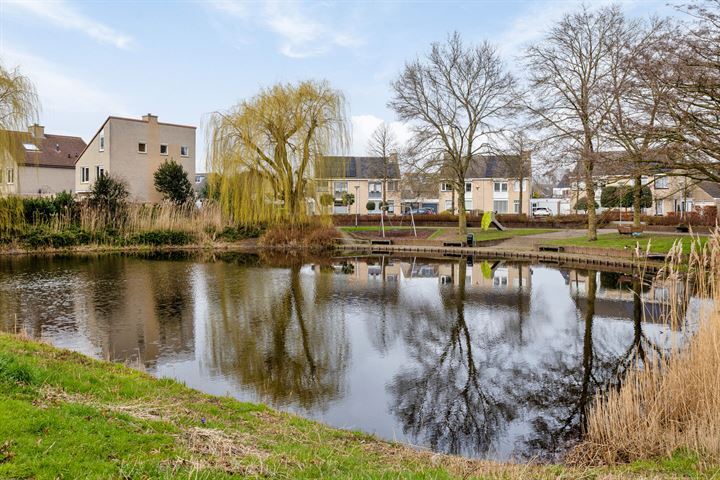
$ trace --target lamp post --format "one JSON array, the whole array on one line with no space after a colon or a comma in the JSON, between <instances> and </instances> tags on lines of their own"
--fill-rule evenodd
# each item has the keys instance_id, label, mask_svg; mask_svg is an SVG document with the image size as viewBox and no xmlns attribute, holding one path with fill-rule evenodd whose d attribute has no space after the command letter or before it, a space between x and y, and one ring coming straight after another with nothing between
<instances>
[{"instance_id":1,"label":"lamp post","mask_svg":"<svg viewBox=\"0 0 720 480\"><path fill-rule=\"evenodd\" d=\"M359 198L358 194L359 190L359 185L354 185L355 191L355 203L356 207L355 224L356 228L358 225L358 220L359 202Z\"/></svg>"}]
</instances>

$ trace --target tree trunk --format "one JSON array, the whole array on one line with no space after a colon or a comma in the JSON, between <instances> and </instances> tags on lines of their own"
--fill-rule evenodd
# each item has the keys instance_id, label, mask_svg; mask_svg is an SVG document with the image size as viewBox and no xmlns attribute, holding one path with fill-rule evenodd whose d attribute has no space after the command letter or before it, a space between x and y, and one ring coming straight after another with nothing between
<instances>
[{"instance_id":1,"label":"tree trunk","mask_svg":"<svg viewBox=\"0 0 720 480\"><path fill-rule=\"evenodd\" d=\"M462 238L466 237L467 233L467 223L465 207L465 188L463 183L463 187L459 189L458 194L458 223L459 236Z\"/></svg>"},{"instance_id":2,"label":"tree trunk","mask_svg":"<svg viewBox=\"0 0 720 480\"><path fill-rule=\"evenodd\" d=\"M524 179L521 175L520 179L519 188L519 210L518 212L521 216L523 212L523 187Z\"/></svg>"},{"instance_id":3,"label":"tree trunk","mask_svg":"<svg viewBox=\"0 0 720 480\"><path fill-rule=\"evenodd\" d=\"M633 225L636 227L640 227L641 223L642 205L642 176L637 175L634 180L633 199Z\"/></svg>"},{"instance_id":4,"label":"tree trunk","mask_svg":"<svg viewBox=\"0 0 720 480\"><path fill-rule=\"evenodd\" d=\"M592 171L592 162L586 158L584 159L585 167L585 188L587 208L588 224L588 240L593 241L597 240L597 217L595 205L595 192Z\"/></svg>"}]
</instances>

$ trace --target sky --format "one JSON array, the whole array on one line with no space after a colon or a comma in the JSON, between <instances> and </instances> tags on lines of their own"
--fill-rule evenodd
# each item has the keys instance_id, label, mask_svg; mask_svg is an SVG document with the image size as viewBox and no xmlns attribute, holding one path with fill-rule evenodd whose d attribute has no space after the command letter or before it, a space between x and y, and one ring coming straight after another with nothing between
<instances>
[{"instance_id":1,"label":"sky","mask_svg":"<svg viewBox=\"0 0 720 480\"><path fill-rule=\"evenodd\" d=\"M77 135L89 141L108 115L137 117L153 112L163 122L197 125L197 171L205 171L204 126L210 113L225 110L276 82L295 82L307 79L324 79L345 94L353 129L349 154L366 155L369 135L381 121L390 122L401 142L410 131L396 120L394 114L386 105L391 96L390 82L398 76L405 63L428 51L430 44L457 30L468 44L490 41L500 49L508 69L523 76L519 57L527 45L540 39L554 21L583 4L574 0L383 1L243 1L237 0L157 1L0 0L0 62L7 68L19 67L34 82L41 101L40 121L48 133ZM627 0L619 2L629 16L666 15L674 13L665 0ZM585 1L590 6L612 3L604 0Z\"/></svg>"}]
</instances>

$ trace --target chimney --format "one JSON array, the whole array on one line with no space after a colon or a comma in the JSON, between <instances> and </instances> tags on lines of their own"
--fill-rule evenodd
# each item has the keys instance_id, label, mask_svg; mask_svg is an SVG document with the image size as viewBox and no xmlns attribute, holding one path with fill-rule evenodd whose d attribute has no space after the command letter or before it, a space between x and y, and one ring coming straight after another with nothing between
<instances>
[{"instance_id":1,"label":"chimney","mask_svg":"<svg viewBox=\"0 0 720 480\"><path fill-rule=\"evenodd\" d=\"M397 152L393 152L389 154L389 161L393 163L397 163L398 161L398 154Z\"/></svg>"},{"instance_id":2,"label":"chimney","mask_svg":"<svg viewBox=\"0 0 720 480\"><path fill-rule=\"evenodd\" d=\"M148 115L143 115L142 120L149 123L157 123L157 116L150 113L146 114Z\"/></svg>"},{"instance_id":3,"label":"chimney","mask_svg":"<svg viewBox=\"0 0 720 480\"><path fill-rule=\"evenodd\" d=\"M27 128L29 132L35 139L42 139L44 136L44 126L43 126L36 123Z\"/></svg>"}]
</instances>

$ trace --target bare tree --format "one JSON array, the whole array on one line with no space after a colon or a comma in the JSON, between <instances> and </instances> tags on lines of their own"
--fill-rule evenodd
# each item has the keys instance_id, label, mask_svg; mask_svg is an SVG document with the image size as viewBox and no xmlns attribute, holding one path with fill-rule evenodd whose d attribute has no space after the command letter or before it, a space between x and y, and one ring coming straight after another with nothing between
<instances>
[{"instance_id":1,"label":"bare tree","mask_svg":"<svg viewBox=\"0 0 720 480\"><path fill-rule=\"evenodd\" d=\"M695 20L689 27L681 42L677 57L678 67L682 75L670 82L673 94L668 100L668 107L676 123L676 128L669 132L672 139L681 142L684 147L682 156L676 156L671 166L684 169L687 176L699 181L705 180L720 181L720 107L720 0L709 0L702 3L696 3L682 8Z\"/></svg>"},{"instance_id":2,"label":"bare tree","mask_svg":"<svg viewBox=\"0 0 720 480\"><path fill-rule=\"evenodd\" d=\"M674 122L665 105L671 94L671 87L679 73L672 53L678 31L669 20L652 19L647 23L628 31L622 46L618 51L619 61L613 62L611 74L612 108L606 126L607 135L624 153L599 160L605 162L621 161L624 165L623 169L629 171L633 179L633 219L635 226L640 226L640 216L642 212L642 176L655 172L668 156L670 145L668 137L662 135L662 131L672 128Z\"/></svg>"},{"instance_id":3,"label":"bare tree","mask_svg":"<svg viewBox=\"0 0 720 480\"><path fill-rule=\"evenodd\" d=\"M560 150L571 149L577 153L583 175L588 207L588 240L597 240L597 222L595 204L595 184L593 176L597 152L603 143L602 132L607 123L613 104L612 90L609 86L611 75L620 59L619 52L628 33L635 25L626 21L619 7L613 6L591 11L585 8L576 13L567 14L553 26L540 43L529 48L525 57L530 76L530 90L533 95L527 106L536 120L536 126L546 132L546 140L551 139L560 145Z\"/></svg>"},{"instance_id":4,"label":"bare tree","mask_svg":"<svg viewBox=\"0 0 720 480\"><path fill-rule=\"evenodd\" d=\"M398 144L397 139L391 127L387 123L383 122L373 131L368 143L368 151L370 155L381 157L383 160L382 183L382 199L383 205L387 205L387 200L386 196L388 179L388 173L390 169L390 163L394 162L397 163L397 158ZM390 157L394 154L394 159Z\"/></svg>"},{"instance_id":5,"label":"bare tree","mask_svg":"<svg viewBox=\"0 0 720 480\"><path fill-rule=\"evenodd\" d=\"M392 84L393 96L388 105L393 108L401 120L411 122L413 133L411 148L416 168L426 173L440 173L452 185L458 196L459 233L464 236L467 230L465 204L465 179L469 164L474 156L488 150L490 138L501 130L496 125L497 121L508 115L512 106L514 79L504 68L496 49L487 43L466 48L457 32L449 36L445 44L433 43L429 53L423 58L407 63L402 73Z\"/></svg>"}]
</instances>

